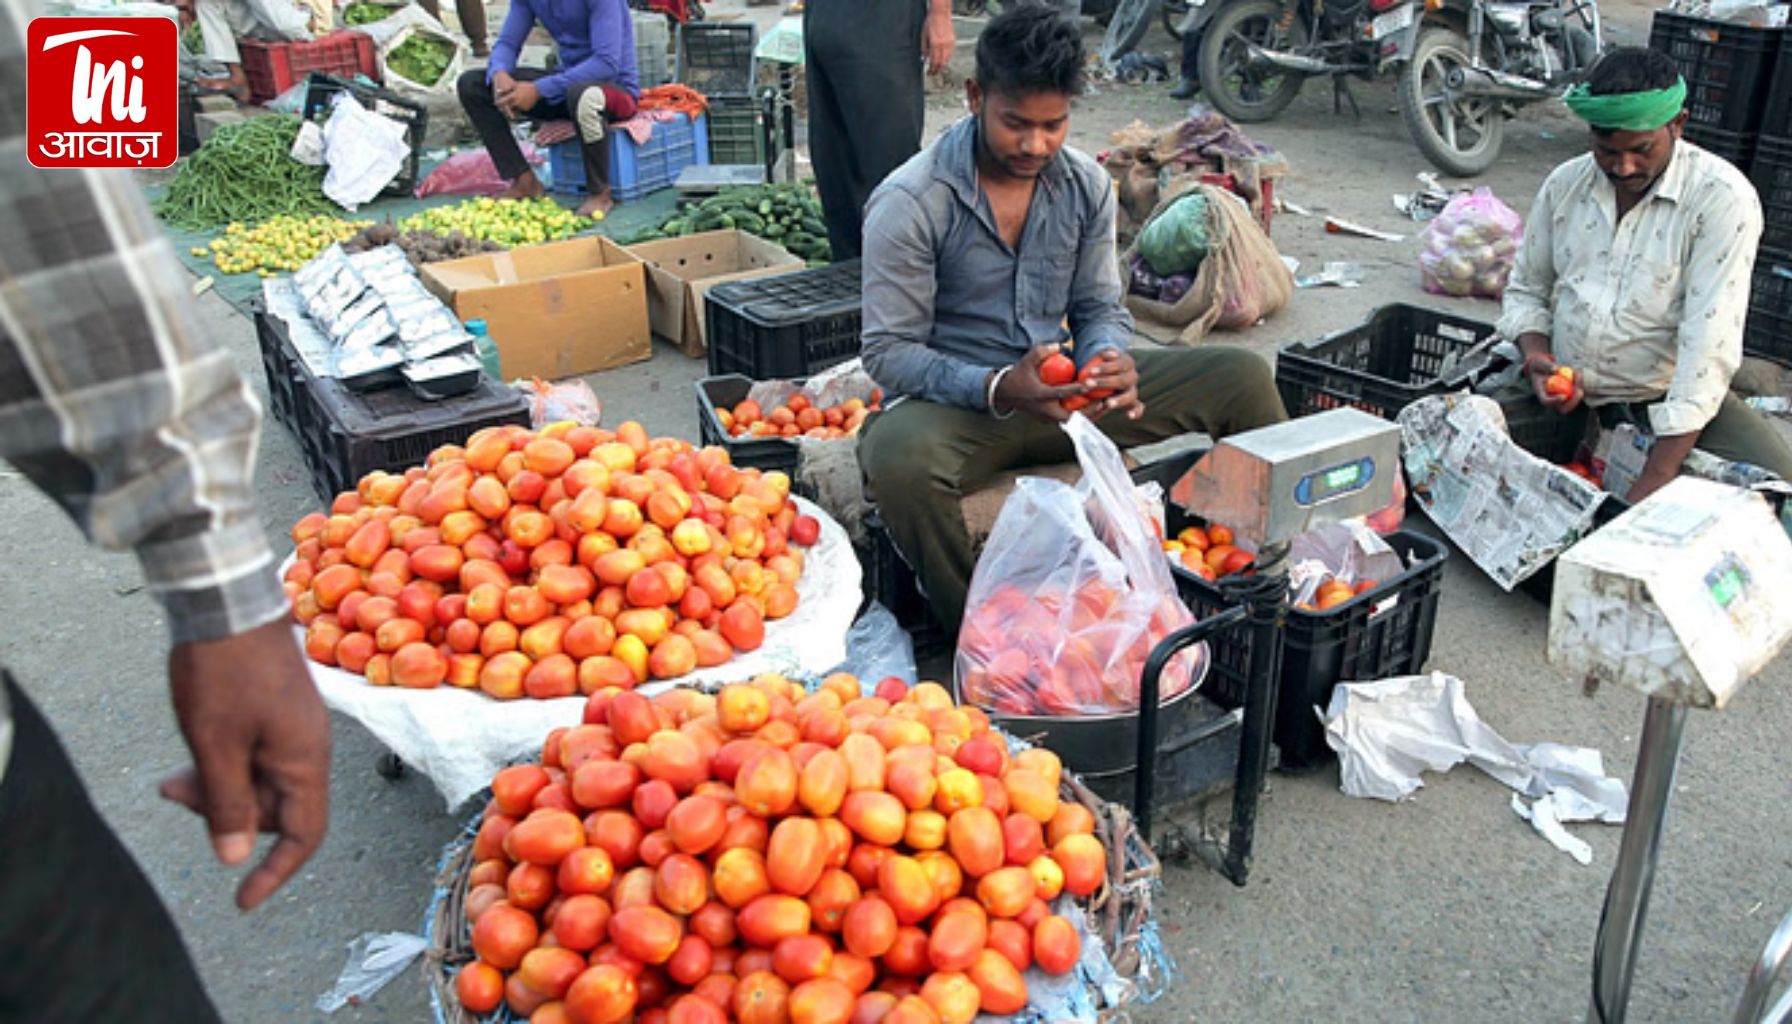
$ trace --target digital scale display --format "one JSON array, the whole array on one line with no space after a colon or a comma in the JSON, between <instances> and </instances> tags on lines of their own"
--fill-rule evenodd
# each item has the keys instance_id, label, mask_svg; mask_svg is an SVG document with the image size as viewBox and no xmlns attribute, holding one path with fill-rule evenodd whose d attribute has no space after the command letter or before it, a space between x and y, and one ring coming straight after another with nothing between
<instances>
[{"instance_id":1,"label":"digital scale display","mask_svg":"<svg viewBox=\"0 0 1792 1024\"><path fill-rule=\"evenodd\" d=\"M1299 506L1308 507L1320 504L1344 494L1354 493L1368 487L1375 477L1375 461L1370 458L1364 457L1305 475L1297 481L1294 490L1294 499Z\"/></svg>"},{"instance_id":2,"label":"digital scale display","mask_svg":"<svg viewBox=\"0 0 1792 1024\"><path fill-rule=\"evenodd\" d=\"M1707 591L1718 605L1726 610L1738 599L1745 595L1751 580L1745 568L1732 556L1728 556L1706 575L1705 582Z\"/></svg>"}]
</instances>

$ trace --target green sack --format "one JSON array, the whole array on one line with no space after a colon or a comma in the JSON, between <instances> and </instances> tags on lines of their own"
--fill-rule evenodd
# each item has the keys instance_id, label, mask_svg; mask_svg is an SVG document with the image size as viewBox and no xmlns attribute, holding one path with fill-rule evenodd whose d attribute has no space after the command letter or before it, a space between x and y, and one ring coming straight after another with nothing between
<instances>
[{"instance_id":1,"label":"green sack","mask_svg":"<svg viewBox=\"0 0 1792 1024\"><path fill-rule=\"evenodd\" d=\"M1192 192L1176 201L1145 226L1138 239L1137 246L1139 253L1158 275L1165 276L1195 271L1207 254L1211 243L1206 196Z\"/></svg>"}]
</instances>

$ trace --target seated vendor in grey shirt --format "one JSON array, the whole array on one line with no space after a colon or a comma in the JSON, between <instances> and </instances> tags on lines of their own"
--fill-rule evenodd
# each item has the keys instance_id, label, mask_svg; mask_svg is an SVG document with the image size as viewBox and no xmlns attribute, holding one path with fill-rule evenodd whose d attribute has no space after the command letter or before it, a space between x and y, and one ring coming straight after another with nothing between
<instances>
[{"instance_id":1,"label":"seated vendor in grey shirt","mask_svg":"<svg viewBox=\"0 0 1792 1024\"><path fill-rule=\"evenodd\" d=\"M1110 175L1088 156L1065 146L1073 98L1083 90L1084 51L1077 28L1049 8L1022 4L992 20L977 41L975 78L965 83L970 114L884 180L868 202L863 253L863 361L894 401L867 421L858 449L861 463L888 530L949 634L958 630L975 561L959 500L1006 470L1073 460L1071 440L1058 426L1077 406L1123 449L1199 430L1217 438L1286 419L1268 363L1244 349L1214 346L1130 351L1132 319L1125 309L1115 240L1116 204ZM1079 380L1051 387L1040 379L1041 363L1069 340Z\"/></svg>"}]
</instances>

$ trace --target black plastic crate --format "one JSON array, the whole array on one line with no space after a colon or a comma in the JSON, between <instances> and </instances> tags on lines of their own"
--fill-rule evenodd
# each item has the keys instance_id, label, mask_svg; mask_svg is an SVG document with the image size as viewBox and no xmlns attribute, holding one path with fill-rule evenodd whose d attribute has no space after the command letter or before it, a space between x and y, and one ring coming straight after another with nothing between
<instances>
[{"instance_id":1,"label":"black plastic crate","mask_svg":"<svg viewBox=\"0 0 1792 1024\"><path fill-rule=\"evenodd\" d=\"M862 552L864 573L863 586L865 596L885 606L911 638L917 661L949 652L953 641L920 590L915 573L896 550L880 514L874 509L863 520L868 538L868 548Z\"/></svg>"},{"instance_id":2,"label":"black plastic crate","mask_svg":"<svg viewBox=\"0 0 1792 1024\"><path fill-rule=\"evenodd\" d=\"M1763 205L1764 229L1760 243L1761 249L1792 253L1792 137L1784 138L1762 136L1758 142L1751 171L1751 177Z\"/></svg>"},{"instance_id":3,"label":"black plastic crate","mask_svg":"<svg viewBox=\"0 0 1792 1024\"><path fill-rule=\"evenodd\" d=\"M1792 251L1773 251L1764 247L1757 253L1750 299L1750 309L1744 336L1744 350L1747 354L1771 360L1792 368Z\"/></svg>"},{"instance_id":4,"label":"black plastic crate","mask_svg":"<svg viewBox=\"0 0 1792 1024\"><path fill-rule=\"evenodd\" d=\"M482 374L477 388L466 394L438 401L420 399L404 386L369 392L353 392L332 379L314 377L292 349L283 322L259 310L254 314L272 403L277 417L297 439L318 496L327 504L341 491L353 489L363 475L376 470L397 471L422 464L429 453L441 445L464 442L471 433L489 426L530 423L529 403L520 391ZM279 413L283 401L289 409L288 416Z\"/></svg>"},{"instance_id":5,"label":"black plastic crate","mask_svg":"<svg viewBox=\"0 0 1792 1024\"><path fill-rule=\"evenodd\" d=\"M1773 80L1762 116L1760 130L1762 134L1785 138L1792 137L1792 32L1782 29L1779 55L1775 68Z\"/></svg>"},{"instance_id":6,"label":"black plastic crate","mask_svg":"<svg viewBox=\"0 0 1792 1024\"><path fill-rule=\"evenodd\" d=\"M1283 769L1297 771L1318 767L1333 759L1313 706L1326 707L1338 682L1373 680L1419 672L1430 655L1447 551L1441 542L1411 531L1395 531L1384 538L1408 566L1403 572L1325 612L1287 608L1274 735ZM1251 656L1234 641L1210 644L1213 666L1201 693L1227 707L1242 703ZM1230 603L1217 585L1175 565L1172 569L1185 601L1201 618L1228 607ZM1156 480L1166 491L1195 462L1198 452L1143 467L1134 472L1135 481ZM1206 525L1166 500L1166 536L1173 536L1190 525Z\"/></svg>"},{"instance_id":7,"label":"black plastic crate","mask_svg":"<svg viewBox=\"0 0 1792 1024\"><path fill-rule=\"evenodd\" d=\"M269 408L276 420L297 436L299 430L299 404L303 399L303 379L295 356L286 340L283 324L257 307L253 316L257 340L266 379L269 398Z\"/></svg>"},{"instance_id":8,"label":"black plastic crate","mask_svg":"<svg viewBox=\"0 0 1792 1024\"><path fill-rule=\"evenodd\" d=\"M709 163L720 165L761 165L764 159L760 109L759 104L749 95L717 95L708 97L709 139Z\"/></svg>"},{"instance_id":9,"label":"black plastic crate","mask_svg":"<svg viewBox=\"0 0 1792 1024\"><path fill-rule=\"evenodd\" d=\"M861 320L860 262L855 260L818 268L721 284L709 289L705 300L709 370L712 375L739 374L758 380L806 377L859 355Z\"/></svg>"},{"instance_id":10,"label":"black plastic crate","mask_svg":"<svg viewBox=\"0 0 1792 1024\"><path fill-rule=\"evenodd\" d=\"M1761 28L1658 10L1652 23L1649 46L1673 58L1687 84L1689 123L1738 133L1758 132L1781 48L1783 29Z\"/></svg>"},{"instance_id":11,"label":"black plastic crate","mask_svg":"<svg viewBox=\"0 0 1792 1024\"><path fill-rule=\"evenodd\" d=\"M749 22L685 22L678 27L674 81L690 86L708 97L718 95L747 95L752 91L755 79L754 51L757 40L757 28Z\"/></svg>"},{"instance_id":12,"label":"black plastic crate","mask_svg":"<svg viewBox=\"0 0 1792 1024\"><path fill-rule=\"evenodd\" d=\"M348 92L368 110L404 124L410 152L399 174L383 190L384 194L409 196L420 180L420 163L427 133L428 111L426 106L379 87L320 73L309 75L302 116L308 120L321 113L327 117L333 96L344 91Z\"/></svg>"},{"instance_id":13,"label":"black plastic crate","mask_svg":"<svg viewBox=\"0 0 1792 1024\"><path fill-rule=\"evenodd\" d=\"M1391 421L1410 402L1463 387L1474 370L1485 364L1495 325L1432 309L1402 304L1377 307L1365 323L1315 341L1290 343L1278 353L1275 375L1278 389L1289 415L1297 417L1338 407L1354 407Z\"/></svg>"},{"instance_id":14,"label":"black plastic crate","mask_svg":"<svg viewBox=\"0 0 1792 1024\"><path fill-rule=\"evenodd\" d=\"M703 444L719 446L728 452L733 465L742 467L783 471L795 479L800 459L800 447L793 438L734 438L724 430L716 413L717 407L732 407L747 398L754 381L749 378L732 374L701 379L694 384L697 399L700 436Z\"/></svg>"},{"instance_id":15,"label":"black plastic crate","mask_svg":"<svg viewBox=\"0 0 1792 1024\"><path fill-rule=\"evenodd\" d=\"M1750 172L1756 154L1758 139L1757 133L1751 132L1744 133L1730 132L1688 122L1684 129L1684 138L1729 161L1745 174Z\"/></svg>"}]
</instances>

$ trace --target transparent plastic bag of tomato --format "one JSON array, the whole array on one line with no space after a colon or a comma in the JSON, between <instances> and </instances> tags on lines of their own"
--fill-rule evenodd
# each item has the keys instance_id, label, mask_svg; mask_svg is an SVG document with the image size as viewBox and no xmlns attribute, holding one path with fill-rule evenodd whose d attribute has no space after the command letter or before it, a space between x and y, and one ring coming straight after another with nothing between
<instances>
[{"instance_id":1,"label":"transparent plastic bag of tomato","mask_svg":"<svg viewBox=\"0 0 1792 1024\"><path fill-rule=\"evenodd\" d=\"M1074 442L1084 477L1076 487L1035 476L1021 478L1000 512L973 574L954 667L962 699L1002 714L1049 716L1111 714L1137 710L1143 663L1159 640L1195 619L1179 597L1151 513L1139 499L1117 449L1092 422L1077 413L1063 426ZM1165 702L1199 684L1208 657L1204 643L1179 654L1166 668L1159 684Z\"/></svg>"}]
</instances>

